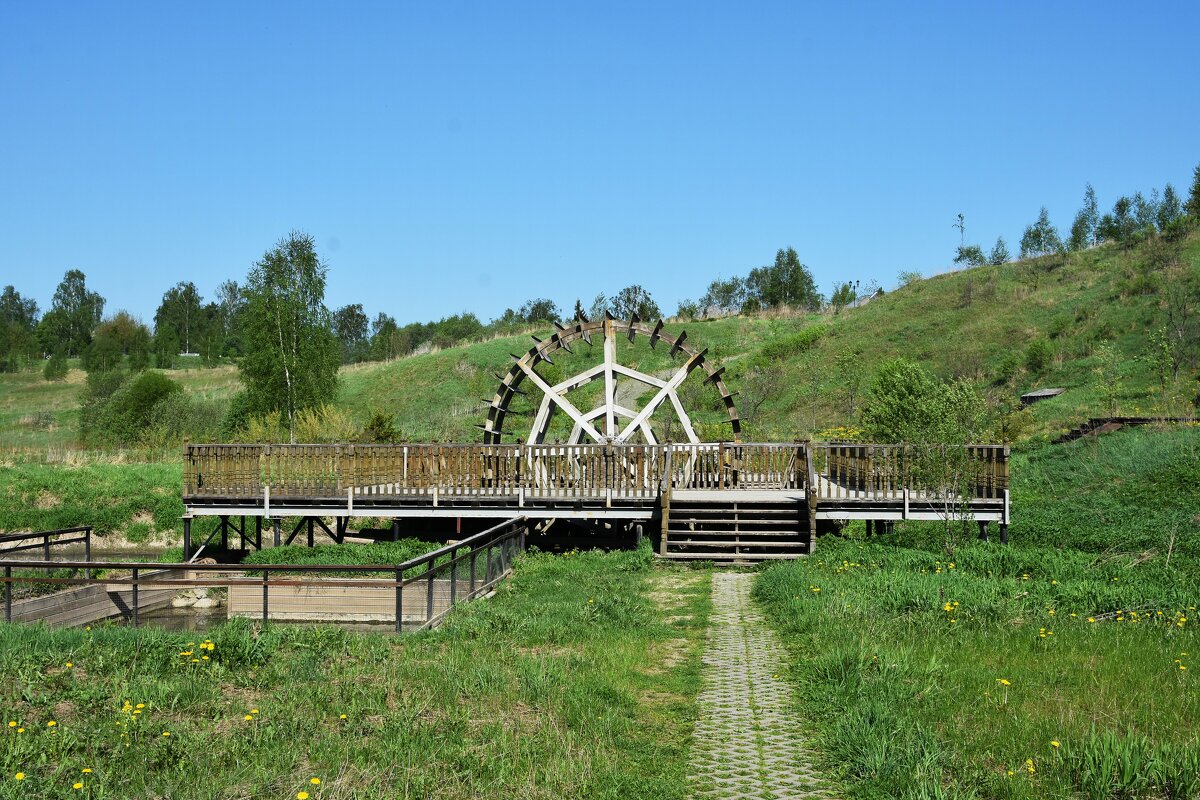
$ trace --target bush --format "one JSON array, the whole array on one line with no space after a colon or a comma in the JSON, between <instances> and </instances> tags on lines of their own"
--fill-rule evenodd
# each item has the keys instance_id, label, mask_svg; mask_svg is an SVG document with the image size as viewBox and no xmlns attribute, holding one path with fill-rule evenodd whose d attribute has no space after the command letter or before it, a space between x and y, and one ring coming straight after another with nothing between
<instances>
[{"instance_id":1,"label":"bush","mask_svg":"<svg viewBox=\"0 0 1200 800\"><path fill-rule=\"evenodd\" d=\"M85 439L94 442L127 445L137 443L150 427L156 404L182 392L180 385L159 372L145 372L128 382L124 373L114 370L90 374L81 413L81 431Z\"/></svg>"},{"instance_id":2,"label":"bush","mask_svg":"<svg viewBox=\"0 0 1200 800\"><path fill-rule=\"evenodd\" d=\"M63 350L56 350L46 362L43 368L43 376L46 381L59 381L65 378L69 370L67 359Z\"/></svg>"},{"instance_id":3,"label":"bush","mask_svg":"<svg viewBox=\"0 0 1200 800\"><path fill-rule=\"evenodd\" d=\"M1053 348L1049 341L1043 338L1039 338L1030 342L1026 349L1025 360L1026 369L1034 375L1040 375L1048 368L1053 357Z\"/></svg>"},{"instance_id":4,"label":"bush","mask_svg":"<svg viewBox=\"0 0 1200 800\"><path fill-rule=\"evenodd\" d=\"M769 362L782 361L804 353L811 349L816 343L828 330L826 325L813 325L793 334L781 337L769 342L761 347L758 354L761 359Z\"/></svg>"}]
</instances>

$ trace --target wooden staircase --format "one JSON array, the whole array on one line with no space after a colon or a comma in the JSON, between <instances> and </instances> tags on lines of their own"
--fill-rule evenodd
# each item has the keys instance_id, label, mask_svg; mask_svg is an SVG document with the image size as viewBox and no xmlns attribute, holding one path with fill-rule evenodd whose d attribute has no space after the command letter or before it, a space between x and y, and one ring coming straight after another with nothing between
<instances>
[{"instance_id":1,"label":"wooden staircase","mask_svg":"<svg viewBox=\"0 0 1200 800\"><path fill-rule=\"evenodd\" d=\"M662 534L658 555L671 560L706 560L724 564L751 564L769 560L795 559L809 554L809 518L805 504L792 500L687 500L666 497L662 509Z\"/></svg>"}]
</instances>

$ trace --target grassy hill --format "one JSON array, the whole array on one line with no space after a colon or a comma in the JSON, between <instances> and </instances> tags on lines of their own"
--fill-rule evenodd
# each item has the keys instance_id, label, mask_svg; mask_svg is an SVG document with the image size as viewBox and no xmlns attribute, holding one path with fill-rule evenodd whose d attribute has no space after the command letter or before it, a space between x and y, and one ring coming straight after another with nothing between
<instances>
[{"instance_id":1,"label":"grassy hill","mask_svg":"<svg viewBox=\"0 0 1200 800\"><path fill-rule=\"evenodd\" d=\"M1159 384L1151 334L1166 324L1168 283L1187 273L1200 285L1200 235L1172 245L1157 240L1129 250L1110 245L1071 255L967 270L912 282L857 309L817 314L766 314L670 323L669 331L687 330L689 342L727 368L726 379L737 398L747 440L789 440L855 421L862 394L881 361L905 355L942 377L974 379L996 403L1009 402L1034 387L1062 386L1065 394L1032 406L1032 423L1017 444L1019 473L1054 461L1038 442L1096 414L1191 414L1197 389L1195 368L1183 370L1178 383ZM35 373L0 375L0 459L6 468L0 483L3 528L50 527L93 520L104 530L132 532L134 539L174 531L180 466L175 445L116 451L85 451L78 442L79 395L85 375L74 368L64 382L48 383ZM523 353L532 343L527 336L513 336L380 363L343 368L336 411L345 421L336 437L362 426L375 410L394 415L398 432L408 440L479 441L484 407L515 353ZM220 407L240 388L235 367L170 371L190 396ZM714 439L729 435L715 391L692 378L684 395L703 436ZM620 338L620 361L660 375L673 368L662 347L652 352L641 337L632 345ZM600 355L584 346L540 368L551 382L593 363ZM1031 486L1018 492L1047 500L1054 490ZM507 430L519 436L530 419L513 416ZM601 388L593 385L582 390L581 406ZM1039 370L1029 351L1036 341L1043 363ZM529 411L529 400L517 400L514 409ZM1141 456L1158 458L1148 445ZM561 426L551 436L567 435Z\"/></svg>"}]
</instances>

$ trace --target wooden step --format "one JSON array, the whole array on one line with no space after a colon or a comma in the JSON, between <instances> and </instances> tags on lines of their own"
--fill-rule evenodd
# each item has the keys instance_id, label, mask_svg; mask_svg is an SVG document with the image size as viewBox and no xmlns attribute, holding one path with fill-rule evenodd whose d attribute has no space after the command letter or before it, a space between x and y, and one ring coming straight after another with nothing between
<instances>
[{"instance_id":1,"label":"wooden step","mask_svg":"<svg viewBox=\"0 0 1200 800\"><path fill-rule=\"evenodd\" d=\"M777 536L790 534L797 535L808 532L795 527L790 529L754 530L738 529L726 527L727 528L699 529L687 529L667 528L668 537L700 535L706 536L721 535L731 536L746 535L758 537L767 536Z\"/></svg>"},{"instance_id":2,"label":"wooden step","mask_svg":"<svg viewBox=\"0 0 1200 800\"><path fill-rule=\"evenodd\" d=\"M740 523L768 525L795 525L800 516L791 513L787 519L764 519L742 515L737 516L736 521ZM728 516L708 518L682 517L671 514L668 521L672 524L710 524L718 522L734 522L733 518Z\"/></svg>"},{"instance_id":3,"label":"wooden step","mask_svg":"<svg viewBox=\"0 0 1200 800\"><path fill-rule=\"evenodd\" d=\"M757 541L753 542L739 541L726 541L722 540L714 541L670 540L668 544L668 552L675 547L692 547L733 548L739 547L752 548L807 549L807 542L794 540L788 541Z\"/></svg>"},{"instance_id":4,"label":"wooden step","mask_svg":"<svg viewBox=\"0 0 1200 800\"><path fill-rule=\"evenodd\" d=\"M763 560L794 560L804 556L798 553L772 553L732 554L710 553L668 553L664 558L671 560L705 560L727 562L733 559L737 559L748 564Z\"/></svg>"}]
</instances>

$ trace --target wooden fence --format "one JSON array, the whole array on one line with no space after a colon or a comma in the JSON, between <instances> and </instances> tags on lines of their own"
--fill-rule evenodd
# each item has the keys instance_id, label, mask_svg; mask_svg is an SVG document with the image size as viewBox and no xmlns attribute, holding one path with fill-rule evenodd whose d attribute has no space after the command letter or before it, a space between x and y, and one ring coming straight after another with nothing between
<instances>
[{"instance_id":1,"label":"wooden fence","mask_svg":"<svg viewBox=\"0 0 1200 800\"><path fill-rule=\"evenodd\" d=\"M976 499L1002 499L1008 486L1008 447L995 445L937 446L809 443L768 443L517 445L444 444L346 445L187 445L184 456L184 497L195 500L218 499L298 498L507 497L656 499L664 489L737 491L742 490L808 491L813 486L819 499L898 499L904 492L930 494L951 490Z\"/></svg>"}]
</instances>

